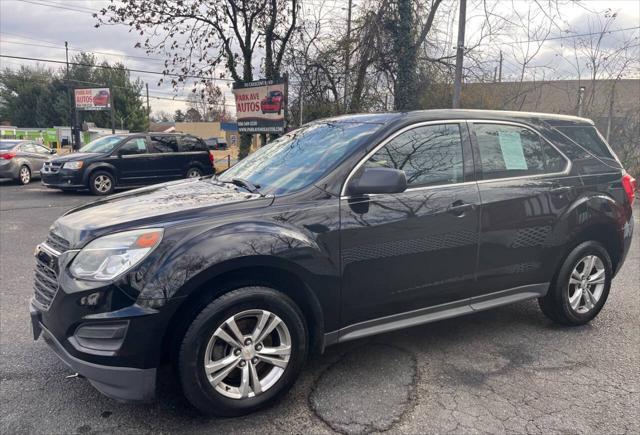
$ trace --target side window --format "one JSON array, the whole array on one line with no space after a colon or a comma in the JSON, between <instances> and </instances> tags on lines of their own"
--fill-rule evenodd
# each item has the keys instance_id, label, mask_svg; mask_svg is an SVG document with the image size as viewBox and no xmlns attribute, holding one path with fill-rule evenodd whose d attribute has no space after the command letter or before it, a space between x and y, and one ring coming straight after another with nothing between
<instances>
[{"instance_id":1,"label":"side window","mask_svg":"<svg viewBox=\"0 0 640 435\"><path fill-rule=\"evenodd\" d=\"M598 133L595 127L591 126L569 126L567 127L557 127L555 128L573 141L589 151L598 157L613 158L607 146Z\"/></svg>"},{"instance_id":2,"label":"side window","mask_svg":"<svg viewBox=\"0 0 640 435\"><path fill-rule=\"evenodd\" d=\"M202 141L197 138L190 136L184 136L180 138L179 147L180 152L204 151L206 150L206 145Z\"/></svg>"},{"instance_id":3,"label":"side window","mask_svg":"<svg viewBox=\"0 0 640 435\"><path fill-rule=\"evenodd\" d=\"M561 172L566 167L566 161L557 150L545 141L536 133L526 128L515 126L495 124L479 124L472 125L478 142L483 179L493 179Z\"/></svg>"},{"instance_id":4,"label":"side window","mask_svg":"<svg viewBox=\"0 0 640 435\"><path fill-rule=\"evenodd\" d=\"M36 149L34 145L31 143L25 143L20 146L20 150L23 152L28 153L36 153Z\"/></svg>"},{"instance_id":5,"label":"side window","mask_svg":"<svg viewBox=\"0 0 640 435\"><path fill-rule=\"evenodd\" d=\"M404 170L406 175L409 187L449 184L464 181L464 173L462 147L459 124L442 124L417 127L398 135L377 152L365 163L365 167L385 167Z\"/></svg>"},{"instance_id":6,"label":"side window","mask_svg":"<svg viewBox=\"0 0 640 435\"><path fill-rule=\"evenodd\" d=\"M178 145L176 136L151 136L150 149L151 153L165 153L178 152Z\"/></svg>"},{"instance_id":7,"label":"side window","mask_svg":"<svg viewBox=\"0 0 640 435\"><path fill-rule=\"evenodd\" d=\"M145 154L147 153L146 142L144 138L134 138L125 143L122 147L119 148L118 153L121 155L126 155Z\"/></svg>"},{"instance_id":8,"label":"side window","mask_svg":"<svg viewBox=\"0 0 640 435\"><path fill-rule=\"evenodd\" d=\"M39 145L35 145L35 149L37 153L42 154L50 154L50 150L44 147Z\"/></svg>"}]
</instances>

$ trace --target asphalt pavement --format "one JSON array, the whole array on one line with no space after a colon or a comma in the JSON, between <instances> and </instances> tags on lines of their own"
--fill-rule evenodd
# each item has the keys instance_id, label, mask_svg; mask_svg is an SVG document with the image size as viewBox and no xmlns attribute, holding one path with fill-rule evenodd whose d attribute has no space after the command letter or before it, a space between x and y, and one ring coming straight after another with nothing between
<instances>
[{"instance_id":1,"label":"asphalt pavement","mask_svg":"<svg viewBox=\"0 0 640 435\"><path fill-rule=\"evenodd\" d=\"M30 331L28 305L32 293L33 249L45 238L51 223L69 208L94 200L89 194L71 194L44 189L37 180L24 187L0 179L0 433L167 433L171 432L272 433L349 433L389 431L393 433L640 433L640 243L637 233L626 263L614 282L609 299L599 317L586 327L570 328L557 326L542 316L535 300L330 347L324 355L312 357L292 391L283 400L265 411L237 419L213 419L200 417L182 397L169 369L161 371L158 400L150 405L121 404L97 393L84 378L67 378L70 373L41 340L34 342ZM640 210L636 208L636 233L640 228Z\"/></svg>"}]
</instances>

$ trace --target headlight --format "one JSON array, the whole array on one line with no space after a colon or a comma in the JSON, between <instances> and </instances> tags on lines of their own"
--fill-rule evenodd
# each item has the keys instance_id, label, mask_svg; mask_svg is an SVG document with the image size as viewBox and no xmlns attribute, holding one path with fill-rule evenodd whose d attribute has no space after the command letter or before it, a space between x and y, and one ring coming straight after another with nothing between
<instances>
[{"instance_id":1,"label":"headlight","mask_svg":"<svg viewBox=\"0 0 640 435\"><path fill-rule=\"evenodd\" d=\"M82 279L104 281L110 280L130 269L145 258L162 241L163 229L143 229L123 232L101 237L91 242L85 247L80 252L73 260L69 270L74 277Z\"/></svg>"},{"instance_id":2,"label":"headlight","mask_svg":"<svg viewBox=\"0 0 640 435\"><path fill-rule=\"evenodd\" d=\"M73 161L71 162L66 162L63 164L63 168L66 169L76 170L80 169L83 165L83 161Z\"/></svg>"}]
</instances>

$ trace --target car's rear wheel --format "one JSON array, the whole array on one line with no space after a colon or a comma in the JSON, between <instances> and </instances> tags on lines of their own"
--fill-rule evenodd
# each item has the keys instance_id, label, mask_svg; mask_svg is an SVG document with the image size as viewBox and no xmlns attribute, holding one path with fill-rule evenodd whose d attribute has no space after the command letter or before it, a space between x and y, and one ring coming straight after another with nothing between
<instances>
[{"instance_id":1,"label":"car's rear wheel","mask_svg":"<svg viewBox=\"0 0 640 435\"><path fill-rule=\"evenodd\" d=\"M195 167L192 167L187 171L186 178L198 178L202 176L203 175L202 172L199 168Z\"/></svg>"},{"instance_id":2,"label":"car's rear wheel","mask_svg":"<svg viewBox=\"0 0 640 435\"><path fill-rule=\"evenodd\" d=\"M24 165L22 166L21 166L19 171L17 180L21 185L25 185L30 183L31 179L31 172L28 166Z\"/></svg>"},{"instance_id":3,"label":"car's rear wheel","mask_svg":"<svg viewBox=\"0 0 640 435\"><path fill-rule=\"evenodd\" d=\"M180 379L186 398L204 414L222 416L236 416L250 413L273 403L292 386L302 367L307 355L307 331L305 321L299 309L291 299L276 290L264 287L245 287L226 294L208 304L195 318L182 339L177 361Z\"/></svg>"},{"instance_id":4,"label":"car's rear wheel","mask_svg":"<svg viewBox=\"0 0 640 435\"><path fill-rule=\"evenodd\" d=\"M115 181L113 176L109 173L105 171L95 171L90 175L89 180L89 186L92 193L96 195L108 195L114 192L115 185Z\"/></svg>"},{"instance_id":5,"label":"car's rear wheel","mask_svg":"<svg viewBox=\"0 0 640 435\"><path fill-rule=\"evenodd\" d=\"M612 263L608 252L599 242L589 241L580 244L571 251L560 268L546 296L539 299L540 308L546 316L559 323L572 326L586 324L598 315L605 303L609 293L612 277Z\"/></svg>"}]
</instances>

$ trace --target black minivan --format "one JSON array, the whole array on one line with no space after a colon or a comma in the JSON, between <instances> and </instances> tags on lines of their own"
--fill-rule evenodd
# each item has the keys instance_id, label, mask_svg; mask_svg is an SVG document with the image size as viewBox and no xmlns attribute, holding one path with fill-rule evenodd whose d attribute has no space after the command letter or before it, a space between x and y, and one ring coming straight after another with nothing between
<instances>
[{"instance_id":1,"label":"black minivan","mask_svg":"<svg viewBox=\"0 0 640 435\"><path fill-rule=\"evenodd\" d=\"M636 185L589 119L546 114L463 110L435 110L413 112L346 116L312 122L271 142L217 177L176 181L118 194L69 211L52 225L48 238L36 250L35 293L30 305L34 337L42 335L61 359L103 393L119 400L144 401L154 397L158 369L165 361L173 364L187 399L203 413L231 416L254 411L272 403L293 385L309 352L322 352L325 346L536 298L545 316L567 327L583 325L595 318L605 304L614 278L629 251L634 225L632 207Z\"/></svg>"},{"instance_id":2,"label":"black minivan","mask_svg":"<svg viewBox=\"0 0 640 435\"><path fill-rule=\"evenodd\" d=\"M116 188L141 186L183 178L190 178L213 174L214 170L212 156L203 140L193 136L181 134L136 133L134 134L110 135L99 138L82 147L79 152L61 156L47 161L42 168L42 183L47 187L68 190L88 189L96 195L107 195L113 193Z\"/></svg>"}]
</instances>

